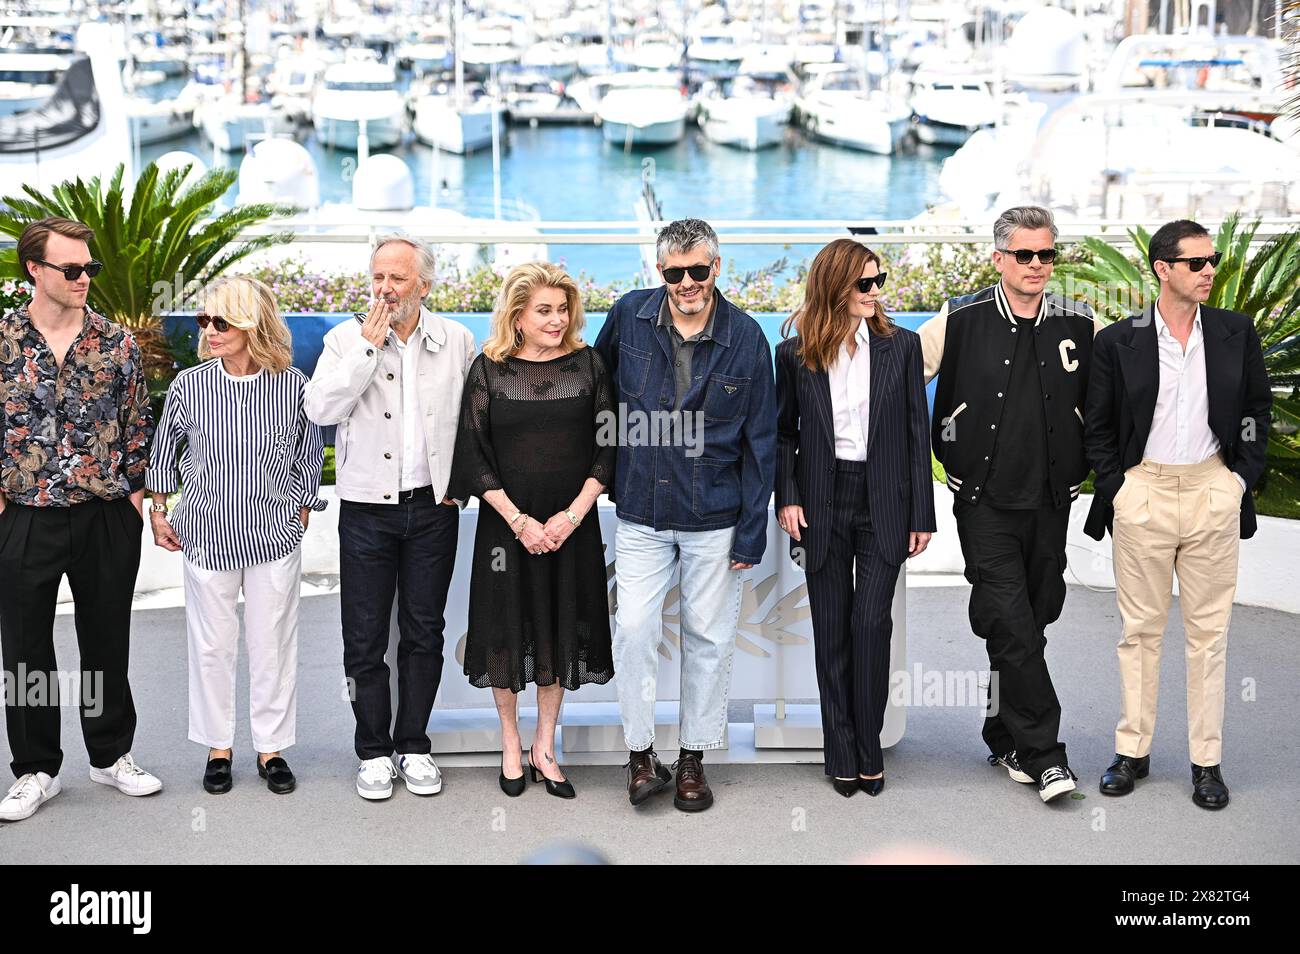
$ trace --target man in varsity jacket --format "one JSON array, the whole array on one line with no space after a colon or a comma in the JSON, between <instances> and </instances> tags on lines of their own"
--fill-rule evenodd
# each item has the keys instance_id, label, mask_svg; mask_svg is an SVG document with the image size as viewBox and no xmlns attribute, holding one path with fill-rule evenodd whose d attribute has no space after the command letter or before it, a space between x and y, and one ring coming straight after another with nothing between
<instances>
[{"instance_id":1,"label":"man in varsity jacket","mask_svg":"<svg viewBox=\"0 0 1300 954\"><path fill-rule=\"evenodd\" d=\"M1083 447L1083 414L1096 323L1088 306L1047 293L1058 233L1049 210L1028 206L1008 209L995 222L993 262L1001 277L997 284L951 300L920 329L928 381L938 374L932 424L932 448L947 474L971 595L968 611L973 631L985 640L992 674L989 711L982 730L991 765L1003 765L1015 781L1037 785L1044 803L1075 789L1064 745L1059 739L1060 707L1044 657L1046 626L1058 618L1064 602L1065 543L1070 506L1090 469Z\"/></svg>"}]
</instances>

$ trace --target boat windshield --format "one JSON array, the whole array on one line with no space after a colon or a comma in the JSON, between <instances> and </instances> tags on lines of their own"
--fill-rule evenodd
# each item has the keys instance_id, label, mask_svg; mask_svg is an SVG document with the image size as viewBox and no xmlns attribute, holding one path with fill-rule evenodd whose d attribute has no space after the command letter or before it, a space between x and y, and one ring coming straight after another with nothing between
<instances>
[{"instance_id":1,"label":"boat windshield","mask_svg":"<svg viewBox=\"0 0 1300 954\"><path fill-rule=\"evenodd\" d=\"M383 81L335 80L326 83L326 89L337 91L388 91L394 88L394 83Z\"/></svg>"}]
</instances>

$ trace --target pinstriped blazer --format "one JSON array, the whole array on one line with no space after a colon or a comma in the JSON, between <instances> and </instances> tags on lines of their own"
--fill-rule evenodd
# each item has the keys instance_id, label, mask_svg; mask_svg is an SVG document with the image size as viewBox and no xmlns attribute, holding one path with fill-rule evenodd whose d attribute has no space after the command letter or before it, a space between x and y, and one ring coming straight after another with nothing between
<instances>
[{"instance_id":1,"label":"pinstriped blazer","mask_svg":"<svg viewBox=\"0 0 1300 954\"><path fill-rule=\"evenodd\" d=\"M884 560L897 566L907 559L909 532L933 532L936 528L930 454L929 425L920 339L914 331L897 327L891 336L870 335L869 414L867 433L867 493L877 549ZM802 543L791 540L791 555L798 563L797 548L803 547L803 567L810 572L820 569L826 556L835 470L835 444L833 416L828 373L811 371L798 359L798 336L779 343L775 359L778 412L776 506L802 505L808 526L801 531Z\"/></svg>"}]
</instances>

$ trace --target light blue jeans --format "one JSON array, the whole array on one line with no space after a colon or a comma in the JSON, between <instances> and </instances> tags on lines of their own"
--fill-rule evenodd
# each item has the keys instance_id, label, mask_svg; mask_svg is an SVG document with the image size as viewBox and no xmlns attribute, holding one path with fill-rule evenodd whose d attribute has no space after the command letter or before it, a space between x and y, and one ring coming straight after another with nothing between
<instances>
[{"instance_id":1,"label":"light blue jeans","mask_svg":"<svg viewBox=\"0 0 1300 954\"><path fill-rule=\"evenodd\" d=\"M726 724L732 665L742 588L742 572L732 570L730 555L735 528L692 532L671 530L657 532L647 526L619 520L615 543L617 600L613 649L619 704L628 749L641 751L654 743L656 687L660 660L658 649L664 634L664 601L676 569L680 566L681 576L679 606L681 664L679 718L679 746L700 751L722 747Z\"/></svg>"}]
</instances>

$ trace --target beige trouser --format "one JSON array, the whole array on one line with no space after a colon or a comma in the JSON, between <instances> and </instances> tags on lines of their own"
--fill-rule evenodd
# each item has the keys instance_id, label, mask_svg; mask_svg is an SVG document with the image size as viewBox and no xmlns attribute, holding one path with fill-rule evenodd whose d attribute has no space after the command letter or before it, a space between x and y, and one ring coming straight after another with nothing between
<instances>
[{"instance_id":1,"label":"beige trouser","mask_svg":"<svg viewBox=\"0 0 1300 954\"><path fill-rule=\"evenodd\" d=\"M1115 753L1132 757L1149 755L1156 719L1161 644L1172 596L1172 573L1177 573L1186 639L1187 697L1189 748L1193 765L1220 765L1225 694L1226 639L1237 579L1241 485L1217 455L1194 465L1167 465L1145 460L1128 470L1114 501L1113 558L1123 633L1118 649L1121 684L1121 715L1116 732Z\"/></svg>"}]
</instances>

